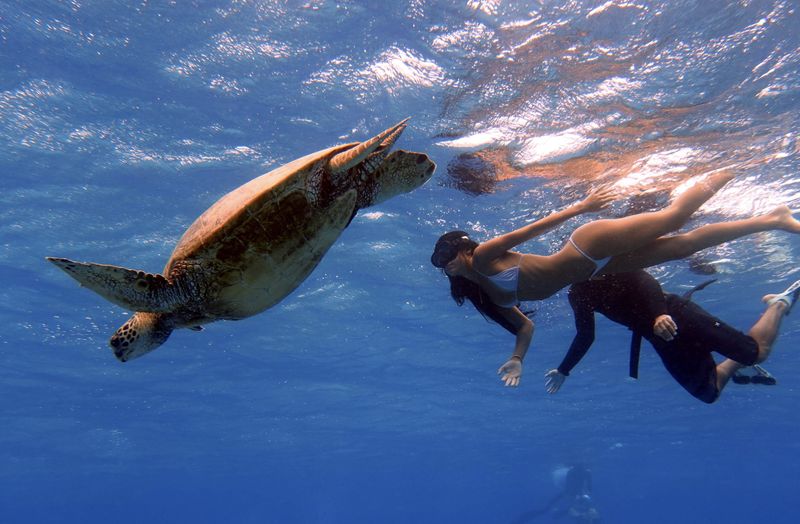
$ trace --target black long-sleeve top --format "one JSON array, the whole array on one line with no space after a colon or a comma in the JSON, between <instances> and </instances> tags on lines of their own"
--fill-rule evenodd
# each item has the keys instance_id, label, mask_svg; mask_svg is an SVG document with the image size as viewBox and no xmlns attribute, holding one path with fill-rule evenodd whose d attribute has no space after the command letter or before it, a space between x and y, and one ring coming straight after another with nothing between
<instances>
[{"instance_id":1,"label":"black long-sleeve top","mask_svg":"<svg viewBox=\"0 0 800 524\"><path fill-rule=\"evenodd\" d=\"M576 330L576 334L568 351L558 368L559 373L567 375L589 350L595 338L595 324L594 313L598 312L615 322L630 328L646 337L651 336L654 322L657 317L667 313L667 303L661 287L653 277L643 270L633 272L605 275L598 278L571 285L568 294L569 301L574 313Z\"/></svg>"}]
</instances>

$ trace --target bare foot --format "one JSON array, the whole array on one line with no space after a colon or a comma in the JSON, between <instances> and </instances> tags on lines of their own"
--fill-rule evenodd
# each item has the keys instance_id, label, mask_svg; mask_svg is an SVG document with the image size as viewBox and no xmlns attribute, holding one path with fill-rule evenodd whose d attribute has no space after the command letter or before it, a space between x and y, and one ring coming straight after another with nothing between
<instances>
[{"instance_id":1,"label":"bare foot","mask_svg":"<svg viewBox=\"0 0 800 524\"><path fill-rule=\"evenodd\" d=\"M776 227L779 229L794 233L800 233L800 222L793 217L793 212L788 206L782 205L771 211L768 215L770 217L776 221Z\"/></svg>"},{"instance_id":2,"label":"bare foot","mask_svg":"<svg viewBox=\"0 0 800 524\"><path fill-rule=\"evenodd\" d=\"M715 192L719 190L731 180L735 177L734 173L726 170L722 170L711 174L703 181L704 185L710 189Z\"/></svg>"}]
</instances>

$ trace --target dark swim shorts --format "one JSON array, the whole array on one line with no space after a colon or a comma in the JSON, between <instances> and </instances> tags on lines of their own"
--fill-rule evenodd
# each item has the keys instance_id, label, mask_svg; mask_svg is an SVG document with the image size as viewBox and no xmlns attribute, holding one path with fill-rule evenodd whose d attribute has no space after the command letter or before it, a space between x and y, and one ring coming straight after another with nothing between
<instances>
[{"instance_id":1,"label":"dark swim shorts","mask_svg":"<svg viewBox=\"0 0 800 524\"><path fill-rule=\"evenodd\" d=\"M758 346L753 338L731 327L709 313L693 302L671 294L666 295L668 312L678 326L678 334L672 341L668 342L656 336L647 337L656 350L669 373L691 394L706 403L713 403L719 396L717 385L716 363L710 352L714 351L746 366L755 364L758 353Z\"/></svg>"}]
</instances>

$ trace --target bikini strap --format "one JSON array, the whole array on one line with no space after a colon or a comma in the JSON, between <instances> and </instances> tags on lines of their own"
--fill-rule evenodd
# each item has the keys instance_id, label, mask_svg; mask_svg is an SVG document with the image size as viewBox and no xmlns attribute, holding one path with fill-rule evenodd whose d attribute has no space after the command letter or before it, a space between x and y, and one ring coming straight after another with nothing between
<instances>
[{"instance_id":1,"label":"bikini strap","mask_svg":"<svg viewBox=\"0 0 800 524\"><path fill-rule=\"evenodd\" d=\"M595 260L584 252L574 241L572 237L572 235L567 239L570 243L575 249L577 251L585 258L593 262L597 265Z\"/></svg>"}]
</instances>

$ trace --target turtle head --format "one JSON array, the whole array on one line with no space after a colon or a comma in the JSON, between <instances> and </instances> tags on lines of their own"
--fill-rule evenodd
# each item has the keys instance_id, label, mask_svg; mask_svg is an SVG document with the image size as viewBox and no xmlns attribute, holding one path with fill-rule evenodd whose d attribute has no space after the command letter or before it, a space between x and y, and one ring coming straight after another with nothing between
<instances>
[{"instance_id":1,"label":"turtle head","mask_svg":"<svg viewBox=\"0 0 800 524\"><path fill-rule=\"evenodd\" d=\"M435 170L435 165L426 154L400 150L388 153L406 127L408 118L372 138L338 153L329 160L327 167L334 180L347 180L343 183L347 189L353 188L357 189L357 208L369 207L384 201L394 196L412 191L430 179Z\"/></svg>"},{"instance_id":2,"label":"turtle head","mask_svg":"<svg viewBox=\"0 0 800 524\"><path fill-rule=\"evenodd\" d=\"M164 343L170 335L174 326L169 315L157 313L137 312L114 333L109 342L117 359L123 362L137 358L155 349Z\"/></svg>"},{"instance_id":3,"label":"turtle head","mask_svg":"<svg viewBox=\"0 0 800 524\"><path fill-rule=\"evenodd\" d=\"M421 186L431 178L435 170L435 163L424 153L411 152L399 150L388 155L378 167L371 177L367 179L363 186L359 188L358 207L362 208L378 204L394 196L409 192Z\"/></svg>"}]
</instances>

